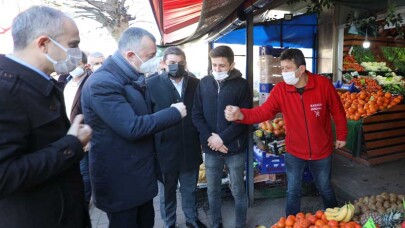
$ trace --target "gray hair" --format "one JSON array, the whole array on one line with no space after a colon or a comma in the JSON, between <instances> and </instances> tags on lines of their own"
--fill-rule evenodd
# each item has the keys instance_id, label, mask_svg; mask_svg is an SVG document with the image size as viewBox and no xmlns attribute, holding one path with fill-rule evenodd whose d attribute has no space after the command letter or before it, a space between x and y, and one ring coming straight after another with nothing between
<instances>
[{"instance_id":1,"label":"gray hair","mask_svg":"<svg viewBox=\"0 0 405 228\"><path fill-rule=\"evenodd\" d=\"M131 27L127 29L121 34L121 35L118 42L118 49L120 53L125 53L125 52L130 50L135 51L142 49L142 47L140 46L142 38L145 36L149 37L153 42L157 42L154 36L149 32L141 28L135 27Z\"/></svg>"},{"instance_id":2,"label":"gray hair","mask_svg":"<svg viewBox=\"0 0 405 228\"><path fill-rule=\"evenodd\" d=\"M64 33L63 24L66 19L70 19L67 15L60 11L46 6L33 6L17 15L12 24L12 34L14 45L14 50L21 50L25 48L29 43L38 37L42 35L46 35L55 38Z\"/></svg>"},{"instance_id":3,"label":"gray hair","mask_svg":"<svg viewBox=\"0 0 405 228\"><path fill-rule=\"evenodd\" d=\"M89 57L98 58L102 58L100 57L105 58L103 54L100 52L93 52L89 54Z\"/></svg>"}]
</instances>

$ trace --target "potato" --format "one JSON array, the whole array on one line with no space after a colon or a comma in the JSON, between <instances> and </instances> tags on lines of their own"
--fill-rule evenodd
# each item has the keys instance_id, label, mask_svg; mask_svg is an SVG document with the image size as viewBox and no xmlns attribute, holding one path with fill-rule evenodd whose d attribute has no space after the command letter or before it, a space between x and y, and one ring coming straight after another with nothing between
<instances>
[{"instance_id":1,"label":"potato","mask_svg":"<svg viewBox=\"0 0 405 228\"><path fill-rule=\"evenodd\" d=\"M376 196L376 201L379 202L383 202L384 200L382 196L381 195L377 195L379 196Z\"/></svg>"},{"instance_id":2,"label":"potato","mask_svg":"<svg viewBox=\"0 0 405 228\"><path fill-rule=\"evenodd\" d=\"M387 209L391 207L391 205L389 201L384 201L383 205L385 209L386 208Z\"/></svg>"},{"instance_id":3,"label":"potato","mask_svg":"<svg viewBox=\"0 0 405 228\"><path fill-rule=\"evenodd\" d=\"M380 195L382 196L384 200L389 200L389 194L385 192L384 192Z\"/></svg>"},{"instance_id":4,"label":"potato","mask_svg":"<svg viewBox=\"0 0 405 228\"><path fill-rule=\"evenodd\" d=\"M380 214L385 214L386 211L385 208L381 207L383 208L379 208L377 212Z\"/></svg>"}]
</instances>

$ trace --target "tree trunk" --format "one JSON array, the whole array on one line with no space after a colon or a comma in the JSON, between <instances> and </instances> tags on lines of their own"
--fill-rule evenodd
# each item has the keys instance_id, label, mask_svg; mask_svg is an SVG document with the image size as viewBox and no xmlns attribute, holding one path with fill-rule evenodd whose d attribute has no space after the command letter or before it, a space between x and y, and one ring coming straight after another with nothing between
<instances>
[{"instance_id":1,"label":"tree trunk","mask_svg":"<svg viewBox=\"0 0 405 228\"><path fill-rule=\"evenodd\" d=\"M117 41L118 41L120 36L121 36L122 32L126 30L129 26L129 23L127 22L121 22L120 25L114 26L107 26L107 28L113 38Z\"/></svg>"}]
</instances>

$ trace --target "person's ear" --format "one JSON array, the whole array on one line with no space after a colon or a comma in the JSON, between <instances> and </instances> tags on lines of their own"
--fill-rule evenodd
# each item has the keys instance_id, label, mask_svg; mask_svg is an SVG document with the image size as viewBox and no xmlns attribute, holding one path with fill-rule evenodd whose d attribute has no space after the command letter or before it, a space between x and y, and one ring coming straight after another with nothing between
<instances>
[{"instance_id":1,"label":"person's ear","mask_svg":"<svg viewBox=\"0 0 405 228\"><path fill-rule=\"evenodd\" d=\"M302 65L300 66L301 68L300 72L303 74L306 70L306 66Z\"/></svg>"},{"instance_id":2,"label":"person's ear","mask_svg":"<svg viewBox=\"0 0 405 228\"><path fill-rule=\"evenodd\" d=\"M131 60L135 57L136 57L134 52L132 51L128 51L125 53L125 57L129 60Z\"/></svg>"},{"instance_id":3,"label":"person's ear","mask_svg":"<svg viewBox=\"0 0 405 228\"><path fill-rule=\"evenodd\" d=\"M36 45L42 52L47 53L48 51L50 40L47 36L39 36L36 40L35 38Z\"/></svg>"},{"instance_id":4,"label":"person's ear","mask_svg":"<svg viewBox=\"0 0 405 228\"><path fill-rule=\"evenodd\" d=\"M235 63L234 61L230 66L229 71L232 71L234 69Z\"/></svg>"}]
</instances>

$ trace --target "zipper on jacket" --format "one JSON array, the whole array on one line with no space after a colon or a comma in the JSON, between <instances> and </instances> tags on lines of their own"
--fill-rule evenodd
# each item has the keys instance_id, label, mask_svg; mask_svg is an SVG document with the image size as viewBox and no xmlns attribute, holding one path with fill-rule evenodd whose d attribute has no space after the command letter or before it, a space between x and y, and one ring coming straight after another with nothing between
<instances>
[{"instance_id":1,"label":"zipper on jacket","mask_svg":"<svg viewBox=\"0 0 405 228\"><path fill-rule=\"evenodd\" d=\"M220 83L215 79L214 79L218 86L217 92L219 95L220 89Z\"/></svg>"},{"instance_id":2,"label":"zipper on jacket","mask_svg":"<svg viewBox=\"0 0 405 228\"><path fill-rule=\"evenodd\" d=\"M216 103L217 110L216 111L217 115L216 124L217 133L219 136L220 131L219 124L219 118L218 114L219 106L219 99L220 85L217 80L213 79L217 82L218 86L218 91Z\"/></svg>"},{"instance_id":3,"label":"zipper on jacket","mask_svg":"<svg viewBox=\"0 0 405 228\"><path fill-rule=\"evenodd\" d=\"M302 106L304 113L304 119L306 127L306 128L308 139L310 154L309 160L312 160L312 149L311 145L309 132L308 125L307 121L306 116L305 108L302 94L300 94L300 98L301 100Z\"/></svg>"}]
</instances>

